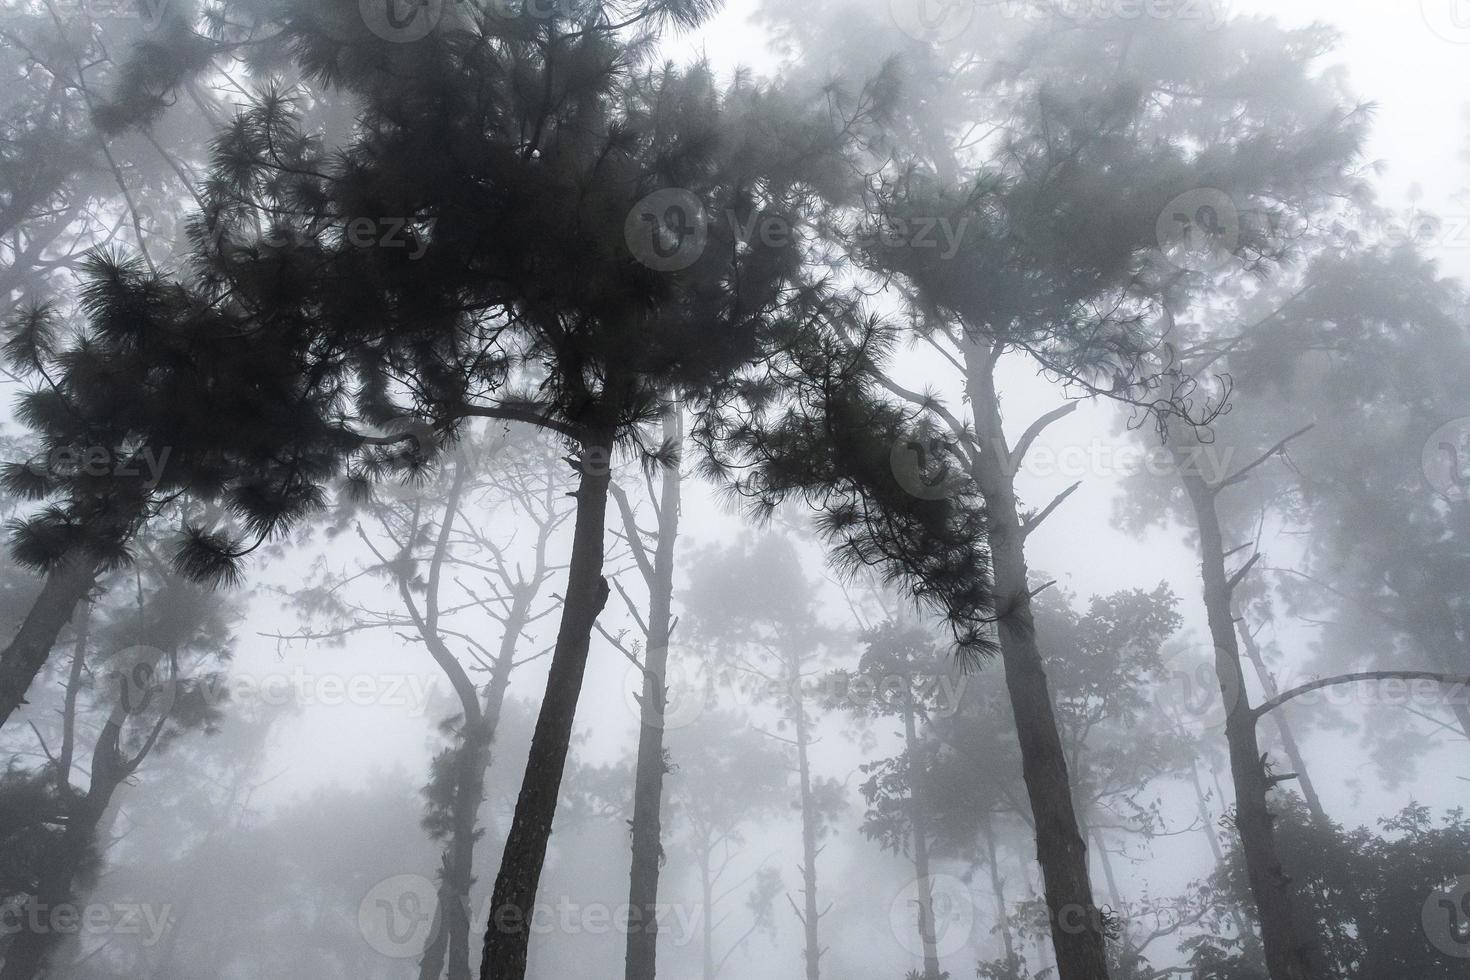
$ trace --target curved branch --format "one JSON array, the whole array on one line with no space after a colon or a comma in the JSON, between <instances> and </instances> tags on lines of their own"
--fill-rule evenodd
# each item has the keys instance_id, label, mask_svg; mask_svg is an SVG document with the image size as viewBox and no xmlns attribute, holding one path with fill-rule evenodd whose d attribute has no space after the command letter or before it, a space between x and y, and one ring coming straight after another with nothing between
<instances>
[{"instance_id":1,"label":"curved branch","mask_svg":"<svg viewBox=\"0 0 1470 980\"><path fill-rule=\"evenodd\" d=\"M1318 680L1287 691L1265 702L1252 712L1257 721L1271 711L1291 701L1314 691L1330 687L1362 682L1386 680L1428 680L1437 682L1448 687L1470 687L1470 676L1445 674L1436 672L1403 670L1389 670L1346 674Z\"/></svg>"}]
</instances>

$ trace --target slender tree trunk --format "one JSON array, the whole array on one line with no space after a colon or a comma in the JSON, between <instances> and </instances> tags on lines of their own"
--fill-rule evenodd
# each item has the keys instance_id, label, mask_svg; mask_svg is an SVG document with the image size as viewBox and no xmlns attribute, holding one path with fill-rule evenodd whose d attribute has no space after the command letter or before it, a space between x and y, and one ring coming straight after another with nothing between
<instances>
[{"instance_id":1,"label":"slender tree trunk","mask_svg":"<svg viewBox=\"0 0 1470 980\"><path fill-rule=\"evenodd\" d=\"M681 474L675 465L663 471L658 514L658 538L653 558L647 638L640 710L640 734L637 755L631 831L631 863L626 961L626 980L656 980L658 891L660 869L664 856L661 828L661 807L666 766L663 736L667 698L666 677L669 652L675 552L681 502ZM665 439L679 439L682 428L676 405L665 409L664 430ZM630 540L638 531L629 527Z\"/></svg>"},{"instance_id":2,"label":"slender tree trunk","mask_svg":"<svg viewBox=\"0 0 1470 980\"><path fill-rule=\"evenodd\" d=\"M62 719L62 741L56 764L58 788L64 790L69 787L76 748L76 728L77 704L90 638L90 625L91 603L83 599L78 605L76 616L76 636L73 655L63 702Z\"/></svg>"},{"instance_id":3,"label":"slender tree trunk","mask_svg":"<svg viewBox=\"0 0 1470 980\"><path fill-rule=\"evenodd\" d=\"M1283 748L1286 753L1314 820L1323 826L1328 826L1329 822L1320 798L1313 783L1291 726L1283 710L1278 710L1272 715L1283 744ZM1268 700L1276 697L1280 692L1274 676L1268 668L1260 649L1244 620L1237 620L1237 631Z\"/></svg>"},{"instance_id":4,"label":"slender tree trunk","mask_svg":"<svg viewBox=\"0 0 1470 980\"><path fill-rule=\"evenodd\" d=\"M450 942L446 912L457 900L450 882L451 874L448 861L449 856L447 848L441 864L440 874L441 878L429 935L419 966L419 980L438 980L443 976Z\"/></svg>"},{"instance_id":5,"label":"slender tree trunk","mask_svg":"<svg viewBox=\"0 0 1470 980\"><path fill-rule=\"evenodd\" d=\"M493 892L480 980L525 980L530 926L542 869L551 834L594 625L609 596L609 585L603 576L605 528L613 444L612 430L599 430L583 443L573 544L562 616L542 705L533 734L527 767Z\"/></svg>"},{"instance_id":6,"label":"slender tree trunk","mask_svg":"<svg viewBox=\"0 0 1470 980\"><path fill-rule=\"evenodd\" d=\"M4 727L15 710L26 702L24 697L34 679L44 666L61 632L73 615L77 605L87 597L95 582L99 567L94 559L74 555L47 574L44 585L11 643L0 654L0 728Z\"/></svg>"},{"instance_id":7,"label":"slender tree trunk","mask_svg":"<svg viewBox=\"0 0 1470 980\"><path fill-rule=\"evenodd\" d=\"M480 745L484 738L483 720L473 682L443 640L439 630L439 598L443 566L448 557L453 526L470 475L468 461L462 457L457 460L430 562L424 614L419 613L408 578L400 577L399 590L405 606L428 650L455 690L461 702L462 728L453 759L454 784L449 807L451 828L447 846L441 856L440 881L431 929L419 966L419 980L441 980L448 960L451 980L468 980L469 887L472 880L473 849L479 804L483 796L483 763L476 773Z\"/></svg>"},{"instance_id":8,"label":"slender tree trunk","mask_svg":"<svg viewBox=\"0 0 1470 980\"><path fill-rule=\"evenodd\" d=\"M802 916L805 941L804 959L807 980L820 980L820 960L824 952L819 941L819 921L823 914L818 908L818 888L816 864L818 853L818 820L812 786L809 752L810 735L804 706L801 702L799 690L800 672L793 669L793 695L796 699L795 710L795 726L801 801L803 860L802 864L804 908Z\"/></svg>"},{"instance_id":9,"label":"slender tree trunk","mask_svg":"<svg viewBox=\"0 0 1470 980\"><path fill-rule=\"evenodd\" d=\"M446 850L446 867L453 890L445 920L448 948L448 980L468 980L473 975L470 963L471 893L474 883L473 867L475 846L479 839L478 815L485 796L485 780L513 668L518 638L527 625L533 594L528 585L516 595L506 619L506 627L480 709L480 720L474 731L467 731L460 751L461 759L454 802L453 829L450 845Z\"/></svg>"},{"instance_id":10,"label":"slender tree trunk","mask_svg":"<svg viewBox=\"0 0 1470 980\"><path fill-rule=\"evenodd\" d=\"M702 975L703 980L714 980L716 972L713 943L714 918L713 901L713 884L710 863L710 846L704 846L700 852L700 871L703 906L702 922L703 942L703 952Z\"/></svg>"},{"instance_id":11,"label":"slender tree trunk","mask_svg":"<svg viewBox=\"0 0 1470 980\"><path fill-rule=\"evenodd\" d=\"M474 882L473 867L474 848L478 837L478 812L484 797L484 784L493 732L487 730L483 719L474 732L467 734L459 752L457 781L452 816L453 827L445 868L453 899L443 911L448 938L448 980L470 980L470 893Z\"/></svg>"},{"instance_id":12,"label":"slender tree trunk","mask_svg":"<svg viewBox=\"0 0 1470 980\"><path fill-rule=\"evenodd\" d=\"M1191 758L1191 779L1197 803L1197 808L1201 821L1216 867L1223 866L1225 856L1199 777L1197 760ZM1250 927L1237 903L1230 901L1229 906L1231 916L1246 953L1256 961L1263 961L1259 940L1254 930Z\"/></svg>"},{"instance_id":13,"label":"slender tree trunk","mask_svg":"<svg viewBox=\"0 0 1470 980\"><path fill-rule=\"evenodd\" d=\"M1059 980L1107 980L1106 942L1090 879L1086 845L1080 833L1065 755L1034 626L1024 546L1025 533L1019 517L1009 445L1005 437L994 379L995 355L968 344L965 350L969 392L982 451L976 455L973 475L984 498L989 516L988 540L993 568L1001 656L1021 750L1024 777L1032 810Z\"/></svg>"},{"instance_id":14,"label":"slender tree trunk","mask_svg":"<svg viewBox=\"0 0 1470 980\"><path fill-rule=\"evenodd\" d=\"M918 755L919 750L912 682L905 653L904 672L904 729L906 752L909 760L910 776L909 808L913 843L913 860L918 886L918 927L924 964L924 980L940 980L941 970L937 947L929 853L926 800L922 785L923 772Z\"/></svg>"},{"instance_id":15,"label":"slender tree trunk","mask_svg":"<svg viewBox=\"0 0 1470 980\"><path fill-rule=\"evenodd\" d=\"M995 904L997 922L1001 933L1007 965L1014 970L1020 962L1014 943L1010 922L1005 891L1005 880L1000 872L993 820L993 815L986 814L981 832L986 846L990 882Z\"/></svg>"},{"instance_id":16,"label":"slender tree trunk","mask_svg":"<svg viewBox=\"0 0 1470 980\"><path fill-rule=\"evenodd\" d=\"M455 784L450 806L451 834L441 860L441 880L434 920L419 970L419 980L439 980L448 964L448 980L470 980L471 890L474 884L474 850L480 836L478 817L484 798L485 776L514 666L517 644L530 619L531 610L545 566L545 549L552 525L544 523L538 536L536 573L530 581L519 580L513 587L501 640L483 697L477 702L473 682L443 642L438 630L439 614L438 584L449 547L450 535L470 473L469 461L459 460L446 504L431 568L426 618L418 615L406 583L399 583L406 602L425 642L461 698L465 721L455 759Z\"/></svg>"},{"instance_id":17,"label":"slender tree trunk","mask_svg":"<svg viewBox=\"0 0 1470 980\"><path fill-rule=\"evenodd\" d=\"M1109 853L1107 851L1101 835L1097 830L1091 829L1090 835L1097 852L1104 874L1110 897L1116 908L1121 911L1123 905L1123 901Z\"/></svg>"},{"instance_id":18,"label":"slender tree trunk","mask_svg":"<svg viewBox=\"0 0 1470 980\"><path fill-rule=\"evenodd\" d=\"M1271 980L1324 980L1313 936L1304 928L1277 846L1268 796L1272 786L1259 745L1256 720L1245 685L1231 607L1232 587L1226 569L1225 549L1216 507L1215 490L1181 461L1183 483L1194 509L1199 530L1205 605L1215 653L1216 670L1227 710L1226 729L1236 801L1236 826L1240 836L1252 895L1256 904L1266 965Z\"/></svg>"}]
</instances>

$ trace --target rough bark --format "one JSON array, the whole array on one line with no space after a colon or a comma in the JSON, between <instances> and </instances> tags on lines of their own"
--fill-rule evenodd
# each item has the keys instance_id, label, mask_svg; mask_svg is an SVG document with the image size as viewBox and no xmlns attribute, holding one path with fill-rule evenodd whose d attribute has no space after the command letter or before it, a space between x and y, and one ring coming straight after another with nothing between
<instances>
[{"instance_id":1,"label":"rough bark","mask_svg":"<svg viewBox=\"0 0 1470 980\"><path fill-rule=\"evenodd\" d=\"M26 703L25 696L34 679L44 666L61 632L71 619L78 604L87 597L94 584L99 568L95 559L74 555L48 573L44 585L11 643L0 654L0 728L4 727L16 709Z\"/></svg>"},{"instance_id":2,"label":"rough bark","mask_svg":"<svg viewBox=\"0 0 1470 980\"><path fill-rule=\"evenodd\" d=\"M986 503L989 519L988 540L992 562L1001 656L1021 751L1024 778L1032 810L1059 980L1107 980L1106 942L1090 879L1086 845L1080 832L1065 755L1034 626L1024 546L1025 532L1017 506L1011 450L1005 437L994 379L995 354L971 346L965 348L968 387L981 451L976 454L972 474Z\"/></svg>"},{"instance_id":3,"label":"rough bark","mask_svg":"<svg viewBox=\"0 0 1470 980\"><path fill-rule=\"evenodd\" d=\"M657 913L659 876L663 857L661 808L666 765L664 755L664 718L667 701L666 680L671 630L675 547L678 532L681 501L681 473L673 465L663 471L658 510L658 538L648 573L650 596L640 710L640 733L637 754L631 835L631 863L625 980L655 980L658 928ZM676 407L665 410L664 433L666 440L679 438L681 427ZM626 529L634 548L638 531L631 526Z\"/></svg>"},{"instance_id":4,"label":"rough bark","mask_svg":"<svg viewBox=\"0 0 1470 980\"><path fill-rule=\"evenodd\" d=\"M1232 583L1227 573L1224 543L1216 505L1216 490L1185 465L1182 479L1194 511L1199 532L1204 596L1211 637L1215 647L1215 667L1227 710L1226 733L1236 800L1236 827L1240 837L1252 896L1256 905L1264 955L1270 980L1325 980L1313 938L1303 925L1289 878L1280 859L1268 797L1273 785L1259 745L1256 719L1245 686L1231 603Z\"/></svg>"},{"instance_id":5,"label":"rough bark","mask_svg":"<svg viewBox=\"0 0 1470 980\"><path fill-rule=\"evenodd\" d=\"M571 558L561 620L542 704L533 733L528 763L494 887L481 969L481 980L525 980L530 924L556 809L595 621L605 605L610 590L603 573L605 552L604 539L610 475L606 464L612 455L612 431L601 430L584 439Z\"/></svg>"}]
</instances>

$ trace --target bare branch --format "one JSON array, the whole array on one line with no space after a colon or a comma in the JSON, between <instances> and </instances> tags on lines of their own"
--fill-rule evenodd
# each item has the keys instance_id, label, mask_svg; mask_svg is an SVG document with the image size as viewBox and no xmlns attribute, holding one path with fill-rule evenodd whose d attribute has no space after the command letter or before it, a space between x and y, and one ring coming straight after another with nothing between
<instances>
[{"instance_id":1,"label":"bare branch","mask_svg":"<svg viewBox=\"0 0 1470 980\"><path fill-rule=\"evenodd\" d=\"M1075 492L1080 488L1083 482L1077 481L1064 491L1053 499L1049 504L1033 517L1023 522L1022 529L1022 536L1027 537L1048 517Z\"/></svg>"},{"instance_id":2,"label":"bare branch","mask_svg":"<svg viewBox=\"0 0 1470 980\"><path fill-rule=\"evenodd\" d=\"M1363 682L1387 680L1430 680L1448 687L1457 687L1464 689L1470 686L1470 676L1445 674L1436 672L1401 670L1390 670L1345 674L1318 680L1287 691L1264 703L1254 710L1253 714L1257 720L1279 707L1306 694L1329 687Z\"/></svg>"},{"instance_id":3,"label":"bare branch","mask_svg":"<svg viewBox=\"0 0 1470 980\"><path fill-rule=\"evenodd\" d=\"M1076 410L1079 404L1074 401L1065 404L1038 418L1024 433L1011 453L1010 464L1013 470L1019 467L1028 453L1031 446L1047 427Z\"/></svg>"},{"instance_id":4,"label":"bare branch","mask_svg":"<svg viewBox=\"0 0 1470 980\"><path fill-rule=\"evenodd\" d=\"M635 561L646 582L652 585L655 575L653 567L647 553L647 549L643 542L643 533L637 525L635 515L625 491L616 481L610 481L609 490L615 500L623 520L626 531L626 538Z\"/></svg>"},{"instance_id":5,"label":"bare branch","mask_svg":"<svg viewBox=\"0 0 1470 980\"><path fill-rule=\"evenodd\" d=\"M1234 474L1213 485L1210 490L1217 492L1241 482L1254 470L1285 450L1287 444L1315 428L1314 422L1285 437L1256 459L1239 470Z\"/></svg>"},{"instance_id":6,"label":"bare branch","mask_svg":"<svg viewBox=\"0 0 1470 980\"><path fill-rule=\"evenodd\" d=\"M1236 572L1231 576L1226 585L1227 591L1233 592L1261 557L1261 553L1257 552Z\"/></svg>"}]
</instances>

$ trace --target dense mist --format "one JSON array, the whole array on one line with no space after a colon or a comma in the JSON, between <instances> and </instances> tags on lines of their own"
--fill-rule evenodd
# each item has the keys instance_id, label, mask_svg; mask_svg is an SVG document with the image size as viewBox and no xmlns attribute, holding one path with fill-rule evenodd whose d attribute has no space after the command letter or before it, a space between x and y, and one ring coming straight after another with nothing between
<instances>
[{"instance_id":1,"label":"dense mist","mask_svg":"<svg viewBox=\"0 0 1470 980\"><path fill-rule=\"evenodd\" d=\"M1470 974L1470 68L1470 5L1463 0L807 0L2 0L0 31L0 980L1457 980Z\"/></svg>"}]
</instances>

